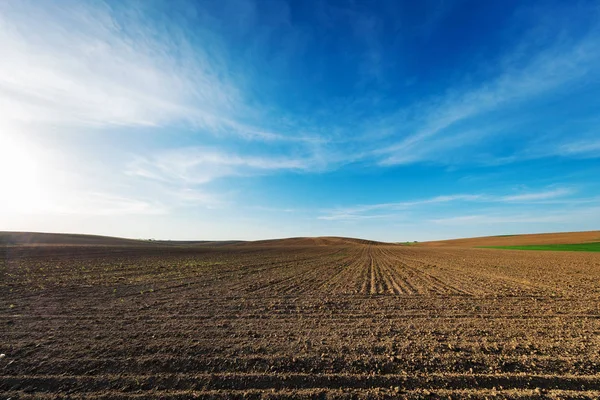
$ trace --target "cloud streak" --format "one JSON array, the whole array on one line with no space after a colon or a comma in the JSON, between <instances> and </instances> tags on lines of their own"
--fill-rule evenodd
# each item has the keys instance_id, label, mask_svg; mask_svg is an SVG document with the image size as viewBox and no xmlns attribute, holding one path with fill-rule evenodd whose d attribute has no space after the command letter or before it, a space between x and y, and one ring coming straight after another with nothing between
<instances>
[{"instance_id":1,"label":"cloud streak","mask_svg":"<svg viewBox=\"0 0 600 400\"><path fill-rule=\"evenodd\" d=\"M541 192L532 193L528 193L516 195L500 196L502 197L497 198L497 201L504 202L527 202L541 200L553 199L559 197L563 197L572 194L573 190L566 188L558 188L558 189Z\"/></svg>"},{"instance_id":2,"label":"cloud streak","mask_svg":"<svg viewBox=\"0 0 600 400\"><path fill-rule=\"evenodd\" d=\"M545 200L563 198L574 193L573 189L565 188L559 188L538 192L531 192L513 195L464 194L449 195L437 196L430 198L412 201L363 205L326 210L326 215L319 216L318 219L327 220L349 220L364 219L385 218L393 216L398 216L400 214L389 214L390 211L402 211L406 212L417 208L428 207L434 207L438 205L454 203L488 204L490 203L515 204L524 203L535 204ZM377 214L383 211L387 214Z\"/></svg>"},{"instance_id":3,"label":"cloud streak","mask_svg":"<svg viewBox=\"0 0 600 400\"><path fill-rule=\"evenodd\" d=\"M249 107L242 89L247 77L235 74L229 66L224 45L219 37L206 30L191 30L170 21L165 16L147 15L148 11L141 3L127 3L126 14L115 4L68 1L56 2L8 1L0 4L0 46L4 50L0 64L0 105L3 119L22 124L55 125L72 127L103 128L126 127L157 128L184 126L214 135L232 136L250 140L302 142L316 140L305 136L284 135L249 122L262 112Z\"/></svg>"},{"instance_id":4,"label":"cloud streak","mask_svg":"<svg viewBox=\"0 0 600 400\"><path fill-rule=\"evenodd\" d=\"M279 157L244 156L223 152L217 149L197 147L198 148L187 148L163 152L150 156L137 156L128 166L126 171L127 175L165 182L176 183L186 185L194 185L205 184L217 179L232 176L244 176L268 173L276 171L302 171L310 169L310 160Z\"/></svg>"},{"instance_id":5,"label":"cloud streak","mask_svg":"<svg viewBox=\"0 0 600 400\"><path fill-rule=\"evenodd\" d=\"M2 104L12 118L27 122L56 123L82 125L95 125L154 126L167 124L185 118L193 118L197 123L216 125L215 112L208 112L207 103L213 102L221 107L231 107L237 96L235 89L218 78L216 74L194 65L178 66L169 59L165 45L151 38L152 33L146 26L139 24L128 35L108 6L78 2L44 3L15 2L9 1L1 5L0 43L5 54L0 65L0 85ZM194 94L203 92L203 99ZM191 106L196 101L199 107ZM64 29L68 23L69 30Z\"/></svg>"},{"instance_id":6,"label":"cloud streak","mask_svg":"<svg viewBox=\"0 0 600 400\"><path fill-rule=\"evenodd\" d=\"M428 222L440 225L461 226L481 226L487 224L495 224L499 225L508 224L517 224L521 225L526 224L565 224L572 223L593 222L597 221L600 214L600 207L593 206L575 210L571 210L567 213L562 210L557 210L538 212L517 213L503 212L496 212L489 214L473 214L456 216L434 219L430 219Z\"/></svg>"},{"instance_id":7,"label":"cloud streak","mask_svg":"<svg viewBox=\"0 0 600 400\"><path fill-rule=\"evenodd\" d=\"M502 67L499 75L478 85L451 89L446 93L408 109L404 109L384 117L383 122L372 124L387 132L398 132L392 136L400 138L379 146L372 153L382 166L402 165L425 161L442 163L457 159L448 153L465 146L470 153L484 137L510 134L510 126L500 129L489 128L477 119L491 112L513 107L517 104L538 99L543 95L550 95L555 92L568 91L591 76L598 76L597 67L600 62L600 41L598 37L599 28L597 23L582 39L559 41L544 50L536 53L528 60L522 60L523 50L517 48L513 54L506 55L500 63ZM573 155L588 150L590 143L582 143L582 148L565 146L561 155ZM463 128L463 124L478 122L474 127ZM472 155L465 160L478 160ZM513 112L513 118L519 119L518 114Z\"/></svg>"}]
</instances>

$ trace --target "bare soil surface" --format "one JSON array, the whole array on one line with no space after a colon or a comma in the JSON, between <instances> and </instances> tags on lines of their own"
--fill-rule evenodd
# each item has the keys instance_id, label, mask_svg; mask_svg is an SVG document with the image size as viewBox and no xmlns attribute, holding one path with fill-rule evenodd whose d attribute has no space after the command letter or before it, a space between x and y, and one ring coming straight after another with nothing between
<instances>
[{"instance_id":1,"label":"bare soil surface","mask_svg":"<svg viewBox=\"0 0 600 400\"><path fill-rule=\"evenodd\" d=\"M280 239L263 240L243 242L239 243L239 245L256 247L257 246L281 247L298 246L323 246L346 245L354 245L358 244L369 245L389 245L389 243L354 238L338 237L323 236L321 237L299 237Z\"/></svg>"},{"instance_id":2,"label":"bare soil surface","mask_svg":"<svg viewBox=\"0 0 600 400\"><path fill-rule=\"evenodd\" d=\"M535 234L509 235L482 237L423 242L418 244L419 246L434 247L468 247L491 246L509 246L532 245L563 244L572 244L596 242L600 242L600 231L587 231L583 232L569 232L553 233Z\"/></svg>"},{"instance_id":3,"label":"bare soil surface","mask_svg":"<svg viewBox=\"0 0 600 400\"><path fill-rule=\"evenodd\" d=\"M505 250L378 245L345 242L333 245L225 245L212 247L192 246L32 246L8 245L0 248L0 354L0 399L62 399L315 398L354 399L362 398L459 399L600 398L600 253L529 252Z\"/></svg>"},{"instance_id":4,"label":"bare soil surface","mask_svg":"<svg viewBox=\"0 0 600 400\"><path fill-rule=\"evenodd\" d=\"M0 232L0 245L42 246L47 245L51 246L60 245L66 246L71 245L106 246L143 246L152 245L152 243L147 241L95 235L74 234L52 233L30 232L3 232Z\"/></svg>"}]
</instances>

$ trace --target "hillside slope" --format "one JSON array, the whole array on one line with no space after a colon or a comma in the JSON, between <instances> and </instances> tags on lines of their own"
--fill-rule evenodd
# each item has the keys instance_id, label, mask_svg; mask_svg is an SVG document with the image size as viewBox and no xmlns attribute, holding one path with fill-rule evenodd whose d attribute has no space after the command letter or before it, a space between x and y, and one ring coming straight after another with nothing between
<instances>
[{"instance_id":1,"label":"hillside slope","mask_svg":"<svg viewBox=\"0 0 600 400\"><path fill-rule=\"evenodd\" d=\"M85 245L116 246L131 245L140 246L151 246L152 242L141 240L129 239L96 235L76 234L54 233L24 232L0 232L0 245Z\"/></svg>"},{"instance_id":2,"label":"hillside slope","mask_svg":"<svg viewBox=\"0 0 600 400\"><path fill-rule=\"evenodd\" d=\"M321 246L344 245L369 244L372 245L387 245L388 243L381 242L362 239L339 237L296 237L292 238L276 239L254 241L241 243L240 245L247 246L271 246L275 247L282 246Z\"/></svg>"},{"instance_id":3,"label":"hillside slope","mask_svg":"<svg viewBox=\"0 0 600 400\"><path fill-rule=\"evenodd\" d=\"M436 247L468 247L491 246L512 246L535 245L558 244L570 244L583 243L600 242L600 231L588 231L584 232L568 232L535 234L509 235L483 237L467 238L446 240L425 242L420 243L419 246Z\"/></svg>"},{"instance_id":4,"label":"hillside slope","mask_svg":"<svg viewBox=\"0 0 600 400\"><path fill-rule=\"evenodd\" d=\"M0 245L9 245L48 246L52 245L69 246L73 245L122 246L174 246L197 247L244 246L272 247L350 245L361 244L382 245L386 243L361 239L337 237L301 237L252 241L245 241L231 240L227 241L191 240L186 241L170 240L140 240L96 235L53 233L23 232L0 232Z\"/></svg>"}]
</instances>

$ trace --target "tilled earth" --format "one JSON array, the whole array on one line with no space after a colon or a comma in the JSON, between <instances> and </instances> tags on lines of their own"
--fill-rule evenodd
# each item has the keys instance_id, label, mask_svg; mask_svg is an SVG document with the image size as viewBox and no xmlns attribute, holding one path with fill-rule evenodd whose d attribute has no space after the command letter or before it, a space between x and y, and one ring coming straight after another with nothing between
<instances>
[{"instance_id":1,"label":"tilled earth","mask_svg":"<svg viewBox=\"0 0 600 400\"><path fill-rule=\"evenodd\" d=\"M600 253L536 252L481 249L346 244L338 246L251 246L191 247L163 246L6 246L0 249L0 392L0 398L41 399L335 398L600 398Z\"/></svg>"}]
</instances>

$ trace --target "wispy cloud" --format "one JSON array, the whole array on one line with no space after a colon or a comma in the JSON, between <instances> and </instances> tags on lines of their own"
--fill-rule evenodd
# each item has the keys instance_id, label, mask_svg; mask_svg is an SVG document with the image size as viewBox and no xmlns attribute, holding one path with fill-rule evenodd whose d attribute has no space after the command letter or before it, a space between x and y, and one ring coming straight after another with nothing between
<instances>
[{"instance_id":1,"label":"wispy cloud","mask_svg":"<svg viewBox=\"0 0 600 400\"><path fill-rule=\"evenodd\" d=\"M318 219L328 221L353 221L376 220L389 220L397 219L402 216L398 214L383 214L365 215L349 213L341 213L339 214L333 214L329 215L319 216Z\"/></svg>"},{"instance_id":2,"label":"wispy cloud","mask_svg":"<svg viewBox=\"0 0 600 400\"><path fill-rule=\"evenodd\" d=\"M528 147L523 149L508 157L495 159L495 165L507 164L519 160L535 160L553 157L572 159L587 159L600 158L600 140L597 139L595 134L583 133L576 132L576 128L568 126L565 131L561 130L561 135L555 135L549 138L542 138ZM599 120L593 119L585 122L594 128Z\"/></svg>"},{"instance_id":3,"label":"wispy cloud","mask_svg":"<svg viewBox=\"0 0 600 400\"><path fill-rule=\"evenodd\" d=\"M11 200L12 193L7 193L2 201L3 206L0 214L33 215L56 215L73 216L77 215L86 216L142 215L154 215L167 214L171 208L160 201L140 198L141 197L128 197L124 195L71 189L52 192L43 193L43 202L32 202L29 198L17 203Z\"/></svg>"},{"instance_id":4,"label":"wispy cloud","mask_svg":"<svg viewBox=\"0 0 600 400\"><path fill-rule=\"evenodd\" d=\"M188 30L165 19L164 15L147 15L143 3L127 3L128 11L124 14L117 4L69 1L55 2L9 1L0 3L0 47L4 50L0 65L0 101L1 117L17 123L85 127L162 127L182 125L220 135L232 135L246 139L307 141L314 140L304 136L284 135L251 122L260 111L251 108L242 90L246 77L235 74L229 66L224 45L217 35L202 29Z\"/></svg>"},{"instance_id":5,"label":"wispy cloud","mask_svg":"<svg viewBox=\"0 0 600 400\"><path fill-rule=\"evenodd\" d=\"M562 145L556 150L559 155L574 155L589 156L600 157L600 139L592 140L582 140Z\"/></svg>"},{"instance_id":6,"label":"wispy cloud","mask_svg":"<svg viewBox=\"0 0 600 400\"><path fill-rule=\"evenodd\" d=\"M428 204L445 203L456 201L467 201L480 199L483 196L475 194L458 194L456 195L450 195L438 196L426 199L411 201L373 204L367 205L361 205L350 207L345 207L332 210L331 209L332 215L320 217L320 219L334 219L355 218L359 214L373 211L386 210L398 210L407 209L411 207Z\"/></svg>"},{"instance_id":7,"label":"wispy cloud","mask_svg":"<svg viewBox=\"0 0 600 400\"><path fill-rule=\"evenodd\" d=\"M597 222L600 215L600 207L596 206L592 206L568 211L568 213L563 210L544 210L524 212L498 211L487 214L475 214L463 215L433 219L427 221L441 225L452 225L464 227L469 225L476 226L483 226L486 224L520 224L524 225L529 224L542 224L546 223L550 224L589 223L593 223Z\"/></svg>"},{"instance_id":8,"label":"wispy cloud","mask_svg":"<svg viewBox=\"0 0 600 400\"><path fill-rule=\"evenodd\" d=\"M531 193L527 193L515 195L503 196L496 198L497 201L504 202L527 202L531 201L552 199L554 198L566 196L571 194L574 192L572 189L564 188L560 188L556 189L542 192Z\"/></svg>"},{"instance_id":9,"label":"wispy cloud","mask_svg":"<svg viewBox=\"0 0 600 400\"><path fill-rule=\"evenodd\" d=\"M455 225L465 226L466 225L499 224L517 224L540 223L559 223L568 221L568 217L564 215L539 215L533 216L529 213L523 213L519 214L499 214L489 215L479 214L433 219L428 221L436 224Z\"/></svg>"},{"instance_id":10,"label":"wispy cloud","mask_svg":"<svg viewBox=\"0 0 600 400\"><path fill-rule=\"evenodd\" d=\"M470 156L460 161L483 161L473 154L474 144L489 136L510 134L510 125L504 129L490 128L477 119L487 113L528 101L533 101L543 95L548 95L561 90L568 91L579 82L592 75L597 76L597 66L600 62L600 40L598 40L598 27L594 26L585 37L575 40L558 40L545 49L537 52L526 60L521 59L523 54L532 54L517 48L499 63L503 68L496 77L474 85L453 88L434 99L422 102L409 109L403 109L394 114L380 118L380 122L373 124L375 137L380 134L376 130L387 131L395 140L390 141L374 150L373 155L378 158L381 165L391 165L408 164L421 161L450 162L457 159L452 152L464 147L470 152ZM563 148L565 154L577 154L580 149L576 146ZM477 122L476 128L462 126L470 122ZM513 118L520 119L520 113L513 113Z\"/></svg>"},{"instance_id":11,"label":"wispy cloud","mask_svg":"<svg viewBox=\"0 0 600 400\"><path fill-rule=\"evenodd\" d=\"M137 26L125 28L113 15L111 8L100 3L94 4L79 2L39 3L7 1L0 6L0 42L4 55L0 64L0 96L5 116L27 122L45 122L71 124L100 125L154 126L189 118L208 125L218 124L216 107L231 108L238 97L236 89L208 67L203 55L185 65L178 65L168 56L167 44L181 45L185 43L160 43L146 25L131 20Z\"/></svg>"},{"instance_id":12,"label":"wispy cloud","mask_svg":"<svg viewBox=\"0 0 600 400\"><path fill-rule=\"evenodd\" d=\"M348 220L382 218L387 218L393 215L397 217L399 214L389 214L390 211L405 211L421 207L433 206L450 203L534 203L545 200L562 198L576 192L566 187L538 192L530 192L513 195L466 194L446 195L412 201L408 201L391 203L384 203L337 208L330 210L326 210L326 215L319 216L318 219L329 220ZM380 214L383 210L387 214Z\"/></svg>"},{"instance_id":13,"label":"wispy cloud","mask_svg":"<svg viewBox=\"0 0 600 400\"><path fill-rule=\"evenodd\" d=\"M159 202L135 198L131 198L103 193L91 193L76 194L76 197L72 197L70 201L60 203L60 207L56 207L53 212L60 214L108 215L134 215L139 214L143 215L164 214L168 213L168 207Z\"/></svg>"},{"instance_id":14,"label":"wispy cloud","mask_svg":"<svg viewBox=\"0 0 600 400\"><path fill-rule=\"evenodd\" d=\"M279 157L264 157L232 154L209 148L195 147L166 151L150 156L137 156L128 166L126 172L129 175L165 182L186 185L195 185L208 183L216 179L231 176L245 176L266 173L276 171L301 171L310 169L310 160Z\"/></svg>"}]
</instances>

